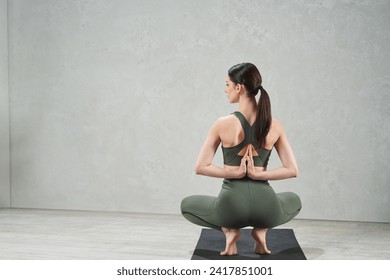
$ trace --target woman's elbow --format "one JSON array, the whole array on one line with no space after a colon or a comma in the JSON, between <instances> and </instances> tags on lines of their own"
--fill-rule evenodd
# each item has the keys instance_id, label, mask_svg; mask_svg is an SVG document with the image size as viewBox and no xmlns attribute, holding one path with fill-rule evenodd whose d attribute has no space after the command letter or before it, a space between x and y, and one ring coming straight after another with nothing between
<instances>
[{"instance_id":1,"label":"woman's elbow","mask_svg":"<svg viewBox=\"0 0 390 280\"><path fill-rule=\"evenodd\" d=\"M298 169L299 168L295 167L291 169L291 174L293 178L298 177L298 172L299 174Z\"/></svg>"},{"instance_id":2,"label":"woman's elbow","mask_svg":"<svg viewBox=\"0 0 390 280\"><path fill-rule=\"evenodd\" d=\"M203 173L202 170L203 172L203 166L201 165L196 165L195 168L195 174L200 175L204 174Z\"/></svg>"},{"instance_id":3,"label":"woman's elbow","mask_svg":"<svg viewBox=\"0 0 390 280\"><path fill-rule=\"evenodd\" d=\"M204 164L196 164L195 169L196 170L194 170L197 175L207 175L208 171L207 173L207 168L208 168L210 164L206 164L202 163Z\"/></svg>"}]
</instances>

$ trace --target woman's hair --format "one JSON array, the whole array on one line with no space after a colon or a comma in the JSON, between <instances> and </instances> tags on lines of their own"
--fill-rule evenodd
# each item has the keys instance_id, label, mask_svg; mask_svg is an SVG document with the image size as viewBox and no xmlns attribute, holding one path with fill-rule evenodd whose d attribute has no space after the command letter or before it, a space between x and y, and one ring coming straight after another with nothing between
<instances>
[{"instance_id":1,"label":"woman's hair","mask_svg":"<svg viewBox=\"0 0 390 280\"><path fill-rule=\"evenodd\" d=\"M256 120L254 124L255 146L256 149L262 148L265 143L265 140L270 128L272 120L271 111L271 106L269 96L266 90L262 86L262 78L260 73L256 66L250 63L243 63L232 66L229 70L228 74L231 81L237 84L244 85L247 91L250 95L256 96L260 89L261 95L258 104Z\"/></svg>"}]
</instances>

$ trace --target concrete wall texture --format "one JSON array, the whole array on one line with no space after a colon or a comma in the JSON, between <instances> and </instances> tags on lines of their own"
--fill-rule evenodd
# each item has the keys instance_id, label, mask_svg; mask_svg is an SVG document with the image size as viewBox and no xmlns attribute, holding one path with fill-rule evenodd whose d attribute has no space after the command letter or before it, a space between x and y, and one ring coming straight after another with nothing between
<instances>
[{"instance_id":1,"label":"concrete wall texture","mask_svg":"<svg viewBox=\"0 0 390 280\"><path fill-rule=\"evenodd\" d=\"M212 123L219 117L235 111L238 106L229 104L223 90L228 67L248 60L259 67L272 102L274 116L284 124L300 168L300 176L295 179L271 182L277 192L290 190L300 194L304 207L298 218L390 222L389 188L390 84L390 16L390 1L254 1L172 1L110 1L8 0L8 39L2 23L0 43L6 46L9 39L9 100L11 136L11 207L170 213L179 213L180 199L191 194L218 195L222 180L193 175L193 168L200 148ZM281 165L275 151L271 159L270 168ZM6 67L2 64L0 72L2 81L7 81ZM7 86L0 87L2 100L7 98ZM7 121L0 128L7 139ZM220 149L214 162L222 165ZM5 1L1 1L1 14L5 15ZM1 187L1 196L7 197L7 188ZM1 58L4 62L7 54L1 47ZM1 102L2 113L9 109ZM2 158L6 144L2 142Z\"/></svg>"},{"instance_id":2,"label":"concrete wall texture","mask_svg":"<svg viewBox=\"0 0 390 280\"><path fill-rule=\"evenodd\" d=\"M7 13L7 0L0 0L0 136L1 134L0 141L0 208L5 207L10 207L10 158L9 151L10 153L9 140L9 100L8 77L8 36Z\"/></svg>"}]
</instances>

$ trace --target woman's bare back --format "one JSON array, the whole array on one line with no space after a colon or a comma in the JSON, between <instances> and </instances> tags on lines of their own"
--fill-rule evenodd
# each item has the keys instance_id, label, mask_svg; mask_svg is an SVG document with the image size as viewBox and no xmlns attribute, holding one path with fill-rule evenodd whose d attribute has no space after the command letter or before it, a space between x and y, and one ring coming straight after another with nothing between
<instances>
[{"instance_id":1,"label":"woman's bare back","mask_svg":"<svg viewBox=\"0 0 390 280\"><path fill-rule=\"evenodd\" d=\"M219 118L219 123L218 127L221 145L226 148L234 147L241 143L245 139L244 130L238 118L233 115L230 115ZM279 121L273 118L269 132L267 135L264 147L263 148L268 150L272 150L280 135L281 125ZM259 156L252 144L247 144L237 155L244 156L248 148L251 149L254 156ZM246 118L247 122L253 127L254 121L251 120L256 118L255 114L253 117ZM239 168L239 166L231 166L225 165L225 169L234 170ZM264 171L267 167L256 167L256 170L260 171Z\"/></svg>"}]
</instances>

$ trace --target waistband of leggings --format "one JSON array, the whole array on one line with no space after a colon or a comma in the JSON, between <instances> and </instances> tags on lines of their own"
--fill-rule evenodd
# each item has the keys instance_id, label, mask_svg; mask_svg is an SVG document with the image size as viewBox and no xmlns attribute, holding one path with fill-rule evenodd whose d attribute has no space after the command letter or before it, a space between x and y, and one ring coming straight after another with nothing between
<instances>
[{"instance_id":1,"label":"waistband of leggings","mask_svg":"<svg viewBox=\"0 0 390 280\"><path fill-rule=\"evenodd\" d=\"M226 183L239 182L237 181L242 182L247 182L258 183L265 184L269 185L269 184L268 180L255 180L250 178L246 176L246 177L241 178L237 179L230 179L224 178L223 180L224 184L226 181Z\"/></svg>"}]
</instances>

